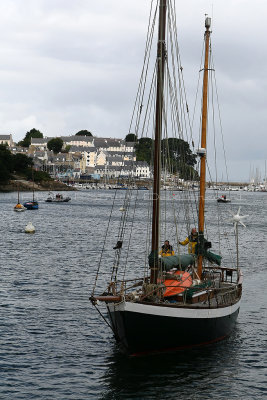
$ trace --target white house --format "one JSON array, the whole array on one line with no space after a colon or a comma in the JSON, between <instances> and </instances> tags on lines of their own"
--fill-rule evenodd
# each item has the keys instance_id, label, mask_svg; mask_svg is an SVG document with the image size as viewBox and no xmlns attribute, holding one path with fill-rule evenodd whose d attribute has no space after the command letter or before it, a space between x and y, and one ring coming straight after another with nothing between
<instances>
[{"instance_id":1,"label":"white house","mask_svg":"<svg viewBox=\"0 0 267 400\"><path fill-rule=\"evenodd\" d=\"M102 165L106 165L106 162L108 153L106 151L100 150L102 151L98 152L96 159L96 165L98 166Z\"/></svg>"},{"instance_id":2,"label":"white house","mask_svg":"<svg viewBox=\"0 0 267 400\"><path fill-rule=\"evenodd\" d=\"M31 142L30 149L32 152L35 148L36 149L40 151L46 151L47 149L47 143L51 138L31 138Z\"/></svg>"},{"instance_id":3,"label":"white house","mask_svg":"<svg viewBox=\"0 0 267 400\"><path fill-rule=\"evenodd\" d=\"M151 173L150 168L147 162L143 161L140 161L136 163L135 168L135 176L138 177L150 178L151 177Z\"/></svg>"},{"instance_id":4,"label":"white house","mask_svg":"<svg viewBox=\"0 0 267 400\"><path fill-rule=\"evenodd\" d=\"M88 147L92 147L94 146L93 141L94 143L94 139L93 136L78 136L72 135L74 136L62 136L61 139L63 140L64 146L65 148L67 145L74 146Z\"/></svg>"}]
</instances>

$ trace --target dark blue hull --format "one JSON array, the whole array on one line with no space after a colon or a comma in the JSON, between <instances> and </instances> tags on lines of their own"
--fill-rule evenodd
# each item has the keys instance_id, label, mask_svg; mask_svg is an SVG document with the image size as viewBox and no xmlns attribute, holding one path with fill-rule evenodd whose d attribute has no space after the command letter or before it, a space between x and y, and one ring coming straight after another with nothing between
<instances>
[{"instance_id":1,"label":"dark blue hull","mask_svg":"<svg viewBox=\"0 0 267 400\"><path fill-rule=\"evenodd\" d=\"M212 310L201 310L197 309L189 311L185 309L181 310L178 309L175 316L175 310L171 310L171 315L164 315L164 311L161 315L151 312L143 312L142 307L139 307L140 313L133 310L123 310L121 306L117 309L109 304L108 309L114 332L115 337L123 352L132 355L139 355L147 353L177 350L204 345L221 340L230 335L234 328L239 311L239 303L238 305ZM188 311L188 317L185 317ZM163 310L167 308L162 307Z\"/></svg>"},{"instance_id":2,"label":"dark blue hull","mask_svg":"<svg viewBox=\"0 0 267 400\"><path fill-rule=\"evenodd\" d=\"M27 208L29 210L34 210L39 208L38 202L34 201L28 201L30 202L26 202L23 204L25 208Z\"/></svg>"}]
</instances>

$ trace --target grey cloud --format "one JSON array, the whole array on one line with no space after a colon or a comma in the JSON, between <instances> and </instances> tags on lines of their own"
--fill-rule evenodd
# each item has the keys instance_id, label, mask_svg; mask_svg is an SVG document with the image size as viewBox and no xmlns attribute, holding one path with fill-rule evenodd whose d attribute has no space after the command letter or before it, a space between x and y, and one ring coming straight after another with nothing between
<instances>
[{"instance_id":1,"label":"grey cloud","mask_svg":"<svg viewBox=\"0 0 267 400\"><path fill-rule=\"evenodd\" d=\"M87 129L101 136L111 136L124 137L127 132L142 65L150 2L139 0L103 0L95 2L88 0L1 0L0 5L0 25L1 45L0 49L1 133L11 132L16 140L22 139L27 131L34 127L41 130L47 135L70 134L81 129ZM235 176L248 177L250 164L258 162L261 169L266 157L266 94L267 82L266 78L267 60L264 39L267 35L265 20L267 6L265 0L250 2L246 0L214 1L212 11L210 0L187 0L176 4L181 56L190 111L193 111L196 87L199 72L204 30L204 16L207 12L213 17L212 34L213 52L226 147Z\"/></svg>"}]
</instances>

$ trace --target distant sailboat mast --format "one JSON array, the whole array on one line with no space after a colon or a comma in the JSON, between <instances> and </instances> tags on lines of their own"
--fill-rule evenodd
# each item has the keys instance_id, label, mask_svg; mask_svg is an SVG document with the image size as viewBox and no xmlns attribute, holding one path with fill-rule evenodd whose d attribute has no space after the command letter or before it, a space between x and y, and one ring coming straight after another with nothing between
<instances>
[{"instance_id":1,"label":"distant sailboat mast","mask_svg":"<svg viewBox=\"0 0 267 400\"><path fill-rule=\"evenodd\" d=\"M18 195L17 204L21 203L20 202L20 191L19 184L17 185L18 187L18 194L17 192Z\"/></svg>"},{"instance_id":2,"label":"distant sailboat mast","mask_svg":"<svg viewBox=\"0 0 267 400\"><path fill-rule=\"evenodd\" d=\"M153 205L152 228L152 252L154 256L154 264L151 268L151 272L150 277L151 283L156 283L158 274L158 265L157 258L159 247L159 231L160 209L160 192L161 170L161 144L162 130L163 98L164 77L165 55L165 46L166 24L166 6L167 0L160 0L159 11L158 41L157 50L157 84L156 107L155 135L154 148L154 172L153 195Z\"/></svg>"},{"instance_id":3,"label":"distant sailboat mast","mask_svg":"<svg viewBox=\"0 0 267 400\"><path fill-rule=\"evenodd\" d=\"M265 190L267 190L267 186L266 175L266 159L265 162L265 171L264 182L264 186Z\"/></svg>"},{"instance_id":4,"label":"distant sailboat mast","mask_svg":"<svg viewBox=\"0 0 267 400\"><path fill-rule=\"evenodd\" d=\"M32 170L31 173L32 171L32 176L33 190L33 201L32 199L33 203L35 201L34 194L34 175L33 168L32 166Z\"/></svg>"},{"instance_id":5,"label":"distant sailboat mast","mask_svg":"<svg viewBox=\"0 0 267 400\"><path fill-rule=\"evenodd\" d=\"M204 66L203 89L202 112L202 120L201 143L201 149L199 149L200 161L200 182L199 205L199 218L198 222L199 242L200 253L198 257L198 275L201 280L202 274L202 269L203 257L202 253L204 248L204 228L205 196L206 174L206 147L207 125L207 109L208 87L208 78L209 56L210 29L211 23L211 18L206 17L205 21L205 25L206 29L205 34L205 59Z\"/></svg>"}]
</instances>

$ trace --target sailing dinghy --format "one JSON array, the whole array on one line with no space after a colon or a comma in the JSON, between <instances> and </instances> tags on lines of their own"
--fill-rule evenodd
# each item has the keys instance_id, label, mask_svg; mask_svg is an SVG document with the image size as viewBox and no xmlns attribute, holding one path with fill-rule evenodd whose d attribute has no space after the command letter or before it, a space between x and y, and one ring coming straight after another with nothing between
<instances>
[{"instance_id":1,"label":"sailing dinghy","mask_svg":"<svg viewBox=\"0 0 267 400\"><path fill-rule=\"evenodd\" d=\"M14 207L14 209L13 207L14 211L18 212L22 212L26 210L26 207L23 206L20 201L20 195L19 186L18 189L18 196L17 203Z\"/></svg>"},{"instance_id":2,"label":"sailing dinghy","mask_svg":"<svg viewBox=\"0 0 267 400\"><path fill-rule=\"evenodd\" d=\"M128 355L138 355L161 351L177 350L214 343L230 335L234 328L240 308L242 288L242 275L237 260L226 256L223 266L221 251L227 249L219 243L219 238L225 234L217 234L213 245L209 240L209 224L213 230L210 235L214 238L214 220L205 220L205 201L207 150L208 91L209 75L213 70L209 63L211 18L205 20L203 82L201 136L199 149L193 153L184 138L191 138L190 128L187 132L188 111L183 84L183 69L181 65L177 38L175 0L161 0L151 13L143 68L134 111L135 125L130 126L129 132L134 131L139 145L147 132L152 131L151 139L145 138L151 144L153 159L153 189L147 197L131 190L126 190L123 207L125 211L118 216L118 207L112 206L112 213L109 219L95 278L90 298L91 302L112 330L121 350ZM185 233L189 235L192 225L198 228L197 243L193 254L183 254L179 243ZM151 77L151 86L145 92L145 84L148 80L148 66L151 59L152 36L157 18L158 24L157 55ZM161 184L165 181L164 172L171 183L175 181L174 177L185 176L178 184L184 189L177 192L169 186L169 190L161 191ZM174 256L164 257L159 255L162 242L167 238L171 238L175 252ZM218 247L219 255L209 251L212 245ZM196 177L195 165L198 161L199 172L199 181ZM109 322L101 306L106 305ZM116 224L118 228L117 238L113 237ZM144 222L147 216L148 228ZM129 180L128 187L134 186ZM154 104L156 111L151 111ZM117 243L114 248L114 239Z\"/></svg>"}]
</instances>

